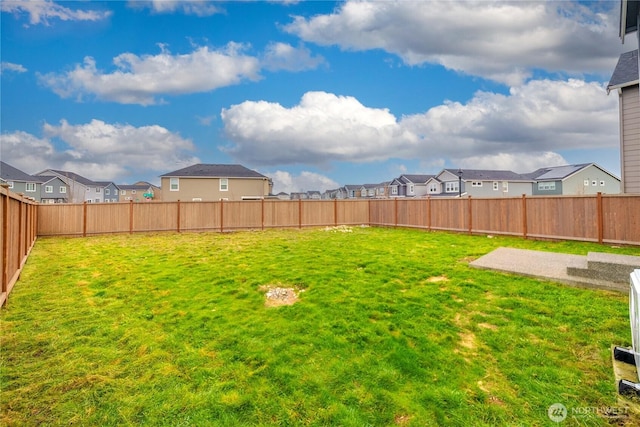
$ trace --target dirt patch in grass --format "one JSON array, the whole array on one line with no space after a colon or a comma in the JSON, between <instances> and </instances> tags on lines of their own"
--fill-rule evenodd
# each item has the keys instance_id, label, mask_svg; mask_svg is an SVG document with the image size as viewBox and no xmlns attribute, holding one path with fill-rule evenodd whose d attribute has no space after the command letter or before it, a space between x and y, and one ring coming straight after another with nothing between
<instances>
[{"instance_id":1,"label":"dirt patch in grass","mask_svg":"<svg viewBox=\"0 0 640 427\"><path fill-rule=\"evenodd\" d=\"M426 282L433 283L445 282L449 280L446 276L433 276L426 280L428 281Z\"/></svg>"},{"instance_id":2,"label":"dirt patch in grass","mask_svg":"<svg viewBox=\"0 0 640 427\"><path fill-rule=\"evenodd\" d=\"M289 288L273 285L264 285L260 287L260 291L265 292L265 299L266 297L265 305L268 307L273 307L285 305L292 305L299 300L298 295L305 290L298 290L294 288Z\"/></svg>"}]
</instances>

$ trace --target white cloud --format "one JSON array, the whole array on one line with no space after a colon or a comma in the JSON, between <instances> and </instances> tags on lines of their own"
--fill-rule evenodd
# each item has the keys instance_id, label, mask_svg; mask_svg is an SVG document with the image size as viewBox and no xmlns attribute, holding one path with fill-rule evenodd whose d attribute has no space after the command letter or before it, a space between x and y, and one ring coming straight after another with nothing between
<instances>
[{"instance_id":1,"label":"white cloud","mask_svg":"<svg viewBox=\"0 0 640 427\"><path fill-rule=\"evenodd\" d=\"M4 0L0 2L0 11L10 13L17 15L28 14L30 24L35 25L40 24L49 25L49 20L58 19L64 21L98 21L108 18L113 13L110 11L86 10L78 9L71 9L48 0Z\"/></svg>"},{"instance_id":2,"label":"white cloud","mask_svg":"<svg viewBox=\"0 0 640 427\"><path fill-rule=\"evenodd\" d=\"M246 46L231 42L224 48L217 50L211 50L207 47L198 47L192 53L173 55L161 44L161 53L154 55L144 55L140 56L130 53L123 53L114 58L113 62L117 70L109 73L98 69L94 58L86 57L82 65L77 64L73 70L60 74L52 73L39 76L41 83L51 88L55 93L64 98L73 97L80 99L88 95L93 95L99 99L127 104L135 104L150 105L159 102L156 97L163 94L174 95L210 91L222 87L237 84L244 80L258 80L259 62L257 58L243 54Z\"/></svg>"},{"instance_id":3,"label":"white cloud","mask_svg":"<svg viewBox=\"0 0 640 427\"><path fill-rule=\"evenodd\" d=\"M280 192L292 193L293 192L301 192L311 190L324 191L330 189L338 188L339 184L327 177L323 175L308 171L303 171L297 175L293 175L288 172L279 170L272 173L264 173L272 179L273 183L273 193L276 194Z\"/></svg>"},{"instance_id":4,"label":"white cloud","mask_svg":"<svg viewBox=\"0 0 640 427\"><path fill-rule=\"evenodd\" d=\"M181 12L185 14L204 17L224 12L217 7L216 3L209 0L152 0L148 1L130 0L129 4L133 7L149 7L154 13L168 13Z\"/></svg>"},{"instance_id":5,"label":"white cloud","mask_svg":"<svg viewBox=\"0 0 640 427\"><path fill-rule=\"evenodd\" d=\"M317 68L321 64L325 62L323 56L313 56L309 50L303 46L296 48L286 43L277 42L273 42L268 44L265 50L264 57L262 61L265 69L272 71L284 70L294 72Z\"/></svg>"},{"instance_id":6,"label":"white cloud","mask_svg":"<svg viewBox=\"0 0 640 427\"><path fill-rule=\"evenodd\" d=\"M224 150L241 161L261 165L309 164L324 165L337 161L366 162L389 159L419 159L424 164L442 164L444 159L471 166L481 160L491 168L523 170L526 166L561 162L559 151L616 147L618 143L617 97L607 96L603 85L576 80L562 81L540 80L512 89L508 95L480 91L467 103L448 102L423 113L397 118L387 110L367 107L354 98L322 92L307 92L298 105L288 108L276 103L247 101L223 110L221 114L226 135L231 142Z\"/></svg>"},{"instance_id":7,"label":"white cloud","mask_svg":"<svg viewBox=\"0 0 640 427\"><path fill-rule=\"evenodd\" d=\"M9 159L9 163L29 173L35 173L47 168L69 170L94 180L112 180L121 182L129 176L140 173L163 173L200 162L198 158L190 154L194 149L192 142L158 125L136 127L126 124L111 124L95 119L88 123L77 125L70 124L62 119L58 125L44 124L43 129L44 139L24 132L7 133L0 135L3 159Z\"/></svg>"},{"instance_id":8,"label":"white cloud","mask_svg":"<svg viewBox=\"0 0 640 427\"><path fill-rule=\"evenodd\" d=\"M530 77L535 69L573 73L580 76L585 72L609 74L623 48L617 39L618 7L613 1L605 13L570 2L437 1L419 2L395 1L368 2L348 1L331 14L314 16L310 18L297 17L283 29L308 41L323 45L336 45L348 50L362 50L381 49L398 56L408 65L439 64L450 69L512 85L520 84Z\"/></svg>"},{"instance_id":9,"label":"white cloud","mask_svg":"<svg viewBox=\"0 0 640 427\"><path fill-rule=\"evenodd\" d=\"M4 61L0 63L0 74L5 74L8 70L8 72L23 73L28 71L25 67L19 64L12 63Z\"/></svg>"},{"instance_id":10,"label":"white cloud","mask_svg":"<svg viewBox=\"0 0 640 427\"><path fill-rule=\"evenodd\" d=\"M552 152L531 152L524 155L509 153L501 153L493 155L482 155L469 158L463 159L456 163L459 167L467 169L510 170L519 173L524 173L531 172L543 167L549 167L569 164L560 154Z\"/></svg>"}]
</instances>

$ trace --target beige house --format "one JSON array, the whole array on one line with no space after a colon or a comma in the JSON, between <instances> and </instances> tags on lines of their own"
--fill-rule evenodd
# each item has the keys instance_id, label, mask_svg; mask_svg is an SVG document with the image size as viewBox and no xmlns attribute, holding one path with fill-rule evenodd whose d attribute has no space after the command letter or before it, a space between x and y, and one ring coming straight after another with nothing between
<instances>
[{"instance_id":1,"label":"beige house","mask_svg":"<svg viewBox=\"0 0 640 427\"><path fill-rule=\"evenodd\" d=\"M218 164L197 164L176 171L161 175L161 192L163 201L215 201L226 200L231 201L263 199L271 193L272 181L267 177L257 172L240 165Z\"/></svg>"},{"instance_id":2,"label":"beige house","mask_svg":"<svg viewBox=\"0 0 640 427\"><path fill-rule=\"evenodd\" d=\"M620 131L621 163L621 189L623 193L640 194L640 101L638 63L638 49L621 55L606 90L610 91L614 90L618 93L619 99Z\"/></svg>"}]
</instances>

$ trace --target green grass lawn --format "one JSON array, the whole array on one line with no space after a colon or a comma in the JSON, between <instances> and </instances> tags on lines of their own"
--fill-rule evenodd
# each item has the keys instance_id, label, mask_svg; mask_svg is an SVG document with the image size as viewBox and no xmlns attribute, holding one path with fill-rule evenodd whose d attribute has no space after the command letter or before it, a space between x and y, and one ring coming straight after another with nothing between
<instances>
[{"instance_id":1,"label":"green grass lawn","mask_svg":"<svg viewBox=\"0 0 640 427\"><path fill-rule=\"evenodd\" d=\"M0 311L1 350L0 355L1 423L5 425L343 425L460 425L555 425L546 414L550 404L563 403L570 413L563 425L607 425L613 421L593 413L572 418L572 408L618 407L610 356L610 345L630 346L628 295L574 288L554 283L470 268L468 262L501 246L583 254L594 250L638 255L638 248L614 248L585 243L528 241L516 238L472 236L411 230L355 227L351 233L319 229L228 233L124 235L78 238L39 239L6 307ZM290 306L265 307L265 285L300 289L298 302ZM640 420L632 416L612 422L632 425Z\"/></svg>"}]
</instances>

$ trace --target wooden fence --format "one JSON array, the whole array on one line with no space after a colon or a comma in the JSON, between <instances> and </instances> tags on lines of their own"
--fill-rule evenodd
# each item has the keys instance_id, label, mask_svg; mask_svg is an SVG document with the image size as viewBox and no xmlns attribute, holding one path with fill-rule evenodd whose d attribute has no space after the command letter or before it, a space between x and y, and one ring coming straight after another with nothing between
<instances>
[{"instance_id":1,"label":"wooden fence","mask_svg":"<svg viewBox=\"0 0 640 427\"><path fill-rule=\"evenodd\" d=\"M640 195L597 195L587 196L526 196L511 198L432 198L410 199L314 200L283 201L279 200L200 202L166 202L95 204L62 204L38 206L37 236L52 236L69 235L84 236L111 233L129 233L171 231L229 231L245 229L290 228L347 225L358 225L408 227L430 230L446 230L466 233L511 235L529 238L574 240L615 244L640 245Z\"/></svg>"},{"instance_id":2,"label":"wooden fence","mask_svg":"<svg viewBox=\"0 0 640 427\"><path fill-rule=\"evenodd\" d=\"M37 212L38 214L37 204L9 191L7 186L1 185L0 190L0 241L1 245L0 268L0 307L7 301L8 296L19 277L23 267L35 242L36 238Z\"/></svg>"}]
</instances>

